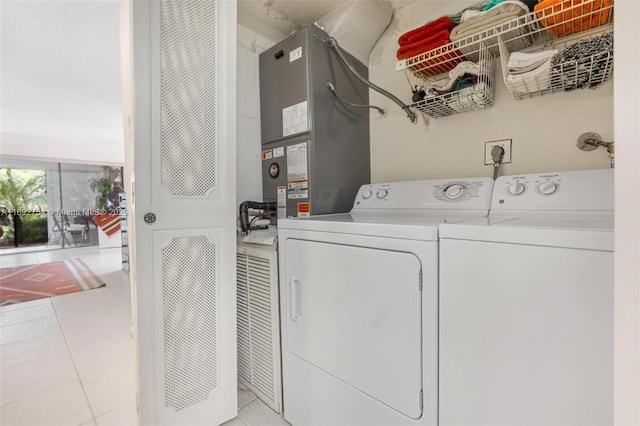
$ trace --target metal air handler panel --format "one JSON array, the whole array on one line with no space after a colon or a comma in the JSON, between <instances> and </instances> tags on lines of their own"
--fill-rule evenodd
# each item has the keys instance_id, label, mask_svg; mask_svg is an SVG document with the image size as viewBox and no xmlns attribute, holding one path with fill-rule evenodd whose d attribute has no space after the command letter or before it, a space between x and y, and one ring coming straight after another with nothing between
<instances>
[{"instance_id":1,"label":"metal air handler panel","mask_svg":"<svg viewBox=\"0 0 640 426\"><path fill-rule=\"evenodd\" d=\"M360 185L370 183L369 109L348 107L336 100L326 86L330 81L342 97L354 104L369 105L369 92L367 86L357 79L340 60L335 50L329 47L327 34L316 26L305 26L260 55L260 86L263 196L265 202L278 201L278 217L347 212L351 209L354 198ZM347 53L346 58L362 77L368 78L368 67Z\"/></svg>"}]
</instances>

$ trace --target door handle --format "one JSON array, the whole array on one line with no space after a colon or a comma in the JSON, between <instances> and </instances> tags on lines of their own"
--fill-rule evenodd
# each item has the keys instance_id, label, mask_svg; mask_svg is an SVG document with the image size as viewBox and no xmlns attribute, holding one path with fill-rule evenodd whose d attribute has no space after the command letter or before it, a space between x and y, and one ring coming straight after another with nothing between
<instances>
[{"instance_id":1,"label":"door handle","mask_svg":"<svg viewBox=\"0 0 640 426\"><path fill-rule=\"evenodd\" d=\"M290 278L290 308L291 320L298 321L302 315L301 290L301 281L295 277Z\"/></svg>"}]
</instances>

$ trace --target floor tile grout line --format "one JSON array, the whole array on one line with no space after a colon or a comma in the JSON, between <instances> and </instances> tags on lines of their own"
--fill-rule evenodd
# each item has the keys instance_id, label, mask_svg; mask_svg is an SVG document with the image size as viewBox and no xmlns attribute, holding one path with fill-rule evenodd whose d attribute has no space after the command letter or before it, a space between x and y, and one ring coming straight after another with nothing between
<instances>
[{"instance_id":1,"label":"floor tile grout line","mask_svg":"<svg viewBox=\"0 0 640 426\"><path fill-rule=\"evenodd\" d=\"M130 320L132 314L123 306L117 298L113 295L109 289L108 283L105 287L106 289L108 294L113 298L116 303L124 312L129 318ZM128 273L127 275L129 282L129 292L131 291L130 286L130 277Z\"/></svg>"},{"instance_id":2,"label":"floor tile grout line","mask_svg":"<svg viewBox=\"0 0 640 426\"><path fill-rule=\"evenodd\" d=\"M69 380L44 389L38 391L11 401L9 402L0 404L0 408L1 406L3 408L8 406L19 402L28 398L30 398L38 395L42 393L50 391L55 388L63 386L73 382L77 380L79 381L78 377L73 379Z\"/></svg>"},{"instance_id":3,"label":"floor tile grout line","mask_svg":"<svg viewBox=\"0 0 640 426\"><path fill-rule=\"evenodd\" d=\"M57 311L55 304L53 304L53 308L60 328L62 332L66 347L72 362L72 364L76 373L77 379L84 395L88 407L92 417L93 422L97 424L96 417L93 408L90 403L84 384L81 379L75 360L71 352L71 349L68 340Z\"/></svg>"},{"instance_id":4,"label":"floor tile grout line","mask_svg":"<svg viewBox=\"0 0 640 426\"><path fill-rule=\"evenodd\" d=\"M26 320L21 320L14 323L8 324L0 323L0 330L5 327L9 327L15 325L20 324L24 322L38 319L43 318L48 316L52 316L55 314L45 314L47 315L42 315L30 318ZM34 302L40 300L48 300L50 305L53 306L52 296L47 298L39 299L32 300L34 301L20 302L21 303L27 303ZM28 309L33 307L47 305L43 302L30 306L25 307L22 309ZM0 307L0 312L2 312L2 307ZM6 306L12 306L11 304ZM21 310L20 308L15 310Z\"/></svg>"},{"instance_id":5,"label":"floor tile grout line","mask_svg":"<svg viewBox=\"0 0 640 426\"><path fill-rule=\"evenodd\" d=\"M136 399L132 399L134 400L129 401L110 410L104 413L100 414L96 417L96 421L97 423L97 418L102 417L106 415L122 408L132 403L135 405Z\"/></svg>"},{"instance_id":6,"label":"floor tile grout line","mask_svg":"<svg viewBox=\"0 0 640 426\"><path fill-rule=\"evenodd\" d=\"M9 366L10 367L1 366L0 371L1 372L3 372L10 369L20 367L31 362L34 362L43 360L50 357L64 353L64 350L60 350L55 352L50 352L43 356L41 356L37 358L24 361L21 362L17 364ZM40 336L36 336L34 337L38 337Z\"/></svg>"}]
</instances>

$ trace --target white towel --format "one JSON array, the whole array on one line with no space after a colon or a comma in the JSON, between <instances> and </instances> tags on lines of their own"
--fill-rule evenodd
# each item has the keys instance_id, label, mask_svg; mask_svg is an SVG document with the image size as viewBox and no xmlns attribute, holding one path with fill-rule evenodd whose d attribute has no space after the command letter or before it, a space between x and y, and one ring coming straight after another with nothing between
<instances>
[{"instance_id":1,"label":"white towel","mask_svg":"<svg viewBox=\"0 0 640 426\"><path fill-rule=\"evenodd\" d=\"M511 91L519 94L526 95L536 92L540 92L549 89L551 84L550 69L550 59L549 59L536 69L523 73L514 75L510 74L508 75L505 83L511 88Z\"/></svg>"},{"instance_id":2,"label":"white towel","mask_svg":"<svg viewBox=\"0 0 640 426\"><path fill-rule=\"evenodd\" d=\"M453 86L457 79L465 74L479 75L480 71L480 66L474 62L468 61L463 61L456 65L454 69L449 72L449 79L441 79L431 83L427 89L434 89L441 92L450 90Z\"/></svg>"},{"instance_id":3,"label":"white towel","mask_svg":"<svg viewBox=\"0 0 640 426\"><path fill-rule=\"evenodd\" d=\"M447 102L448 106L458 112L462 112L471 110L475 110L485 105L489 105L491 102L490 92L491 88L483 82L479 82L473 87L465 88L455 93Z\"/></svg>"},{"instance_id":4,"label":"white towel","mask_svg":"<svg viewBox=\"0 0 640 426\"><path fill-rule=\"evenodd\" d=\"M450 40L456 41L468 36L475 34L483 30L493 27L529 13L528 6L521 2L516 0L509 0L500 3L489 10L475 16L453 28L450 33Z\"/></svg>"},{"instance_id":5,"label":"white towel","mask_svg":"<svg viewBox=\"0 0 640 426\"><path fill-rule=\"evenodd\" d=\"M508 73L513 75L525 73L536 69L551 59L559 51L555 50L546 50L548 51L534 52L532 53L516 52L511 53L508 60Z\"/></svg>"}]
</instances>

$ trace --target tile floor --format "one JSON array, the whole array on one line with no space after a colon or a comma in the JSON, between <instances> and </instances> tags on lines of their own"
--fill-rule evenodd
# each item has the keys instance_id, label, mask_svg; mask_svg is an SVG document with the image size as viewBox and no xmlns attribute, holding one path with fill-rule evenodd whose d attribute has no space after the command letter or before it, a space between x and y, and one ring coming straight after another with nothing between
<instances>
[{"instance_id":1,"label":"tile floor","mask_svg":"<svg viewBox=\"0 0 640 426\"><path fill-rule=\"evenodd\" d=\"M130 292L128 274L121 271L120 249L85 248L81 248L0 255L0 267L6 267L49 262L79 257L108 284L103 288L18 304L0 308L0 424L8 426L29 425L95 425L132 426L136 424L135 348L132 336ZM240 387L238 399L239 416L224 425L231 426L289 425L248 390Z\"/></svg>"}]
</instances>

